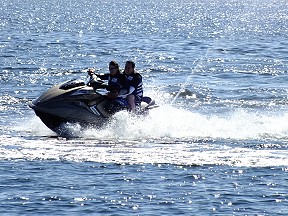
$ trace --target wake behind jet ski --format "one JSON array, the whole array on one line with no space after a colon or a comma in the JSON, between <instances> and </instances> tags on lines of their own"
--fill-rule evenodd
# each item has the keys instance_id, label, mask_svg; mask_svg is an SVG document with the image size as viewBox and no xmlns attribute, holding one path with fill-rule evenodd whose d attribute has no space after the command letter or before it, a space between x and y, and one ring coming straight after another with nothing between
<instances>
[{"instance_id":1,"label":"wake behind jet ski","mask_svg":"<svg viewBox=\"0 0 288 216\"><path fill-rule=\"evenodd\" d=\"M71 80L52 87L45 92L38 98L29 103L29 107L33 109L37 115L48 128L60 135L64 133L62 127L64 123L77 123L84 127L100 127L116 112L128 109L128 103L122 98L117 98L113 100L109 99L105 94L105 90L102 90L107 87L101 79L93 83L93 87L83 81L77 80ZM140 114L146 113L150 109L156 107L155 102L149 97L143 97L140 108L137 113Z\"/></svg>"}]
</instances>

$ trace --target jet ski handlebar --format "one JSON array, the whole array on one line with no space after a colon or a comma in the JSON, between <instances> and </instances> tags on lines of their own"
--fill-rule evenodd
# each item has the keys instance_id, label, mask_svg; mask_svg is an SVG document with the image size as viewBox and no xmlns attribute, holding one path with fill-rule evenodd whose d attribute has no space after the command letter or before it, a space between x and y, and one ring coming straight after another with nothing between
<instances>
[{"instance_id":1,"label":"jet ski handlebar","mask_svg":"<svg viewBox=\"0 0 288 216\"><path fill-rule=\"evenodd\" d=\"M104 81L99 78L99 74L96 74L93 69L89 69L87 72L90 77L87 83L87 85L93 87L94 90L101 89L107 89L108 87L109 86L105 84Z\"/></svg>"}]
</instances>

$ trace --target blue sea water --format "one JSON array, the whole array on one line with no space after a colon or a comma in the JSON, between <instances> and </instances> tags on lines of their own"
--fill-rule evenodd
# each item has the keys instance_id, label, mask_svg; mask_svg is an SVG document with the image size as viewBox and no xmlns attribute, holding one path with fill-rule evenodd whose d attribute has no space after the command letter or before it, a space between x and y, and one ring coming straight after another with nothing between
<instances>
[{"instance_id":1,"label":"blue sea water","mask_svg":"<svg viewBox=\"0 0 288 216\"><path fill-rule=\"evenodd\" d=\"M178 0L136 0L74 0L2 0L0 6L0 152L0 215L216 215L288 215L288 96L288 58L287 54L288 40L288 2L283 0L212 0ZM91 128L81 132L78 125L70 125L71 129L76 136L69 139L58 136L44 125L26 104L54 85L74 78L87 80L86 69L94 66L99 72L105 73L111 60L117 60L122 68L126 60L136 61L136 68L143 76L145 94L154 98L160 106L150 112L148 116L140 119L123 112L115 114L107 126L100 129Z\"/></svg>"}]
</instances>

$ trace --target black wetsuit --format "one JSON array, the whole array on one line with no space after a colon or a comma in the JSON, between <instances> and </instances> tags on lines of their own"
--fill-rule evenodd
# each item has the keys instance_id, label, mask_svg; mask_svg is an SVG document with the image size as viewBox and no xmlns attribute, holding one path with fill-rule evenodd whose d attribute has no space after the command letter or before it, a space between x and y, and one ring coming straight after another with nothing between
<instances>
[{"instance_id":1,"label":"black wetsuit","mask_svg":"<svg viewBox=\"0 0 288 216\"><path fill-rule=\"evenodd\" d=\"M127 75L124 73L125 74L121 74L120 82L121 82L123 90L124 89L125 89L132 94L135 96L135 101L136 105L139 105L141 103L143 95L142 80L142 76L138 73L132 73L131 75ZM133 91L131 93L131 88L129 87L133 87Z\"/></svg>"},{"instance_id":2,"label":"black wetsuit","mask_svg":"<svg viewBox=\"0 0 288 216\"><path fill-rule=\"evenodd\" d=\"M102 80L108 80L108 89L106 89L112 92L116 92L118 93L122 87L122 85L120 81L120 78L122 74L117 74L113 76L112 75L107 73L107 74L100 75L96 75Z\"/></svg>"}]
</instances>

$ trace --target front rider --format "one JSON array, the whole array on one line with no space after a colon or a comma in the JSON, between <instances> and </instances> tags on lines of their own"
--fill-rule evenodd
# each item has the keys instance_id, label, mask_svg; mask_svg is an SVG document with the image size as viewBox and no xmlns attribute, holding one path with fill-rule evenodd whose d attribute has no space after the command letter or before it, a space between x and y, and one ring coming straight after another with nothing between
<instances>
[{"instance_id":1,"label":"front rider","mask_svg":"<svg viewBox=\"0 0 288 216\"><path fill-rule=\"evenodd\" d=\"M94 69L90 69L89 68L88 73L90 76L90 83L93 87L93 83L96 83L97 78L99 78L102 80L108 80L108 85L107 89L109 92L107 95L108 98L112 100L118 97L119 91L121 90L122 86L120 82L120 78L121 74L120 70L119 65L116 61L111 61L109 64L109 69L110 73L108 73L101 75L95 75L94 72L95 71Z\"/></svg>"}]
</instances>

